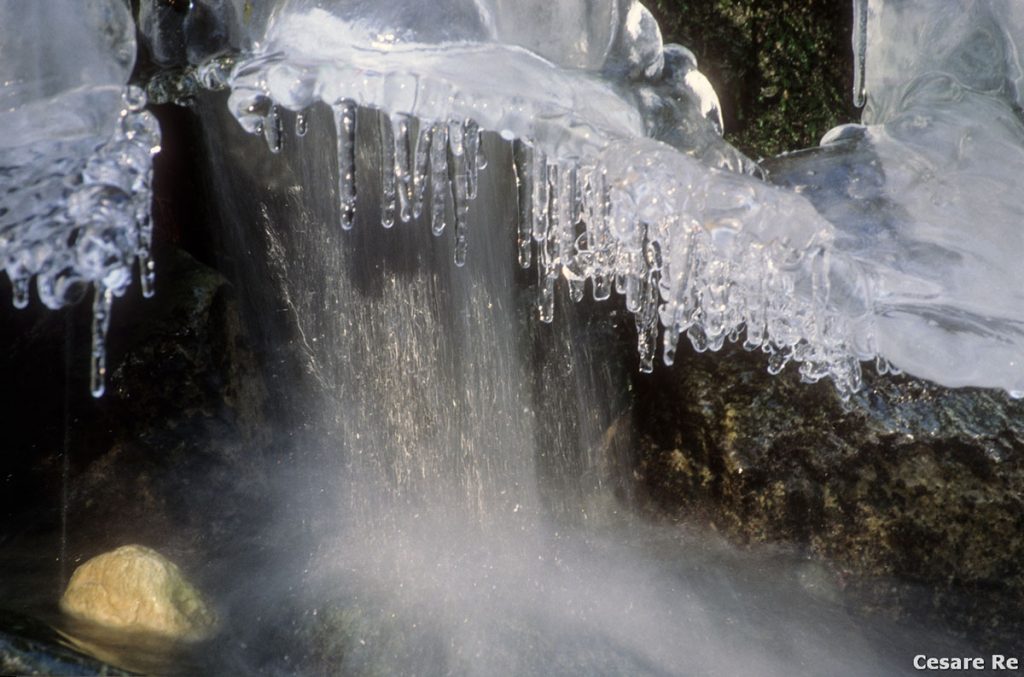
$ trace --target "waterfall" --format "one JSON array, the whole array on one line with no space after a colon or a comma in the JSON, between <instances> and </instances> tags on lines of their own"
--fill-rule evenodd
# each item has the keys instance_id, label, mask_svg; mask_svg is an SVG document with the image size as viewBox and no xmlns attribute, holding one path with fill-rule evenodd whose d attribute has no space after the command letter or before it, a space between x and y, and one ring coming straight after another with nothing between
<instances>
[{"instance_id":1,"label":"waterfall","mask_svg":"<svg viewBox=\"0 0 1024 677\"><path fill-rule=\"evenodd\" d=\"M832 603L809 594L804 579L816 575L808 564L768 554L773 576L760 576L766 560L737 554L712 537L653 526L630 514L625 466L616 460L630 441L628 374L602 302L572 300L568 289L556 289L557 323L537 323L534 275L518 266L515 221L518 209L512 149L491 135L482 137L487 166L479 175L478 196L467 213L471 248L463 266L454 260L455 231L431 234L428 210L410 222L380 227L380 145L387 142L376 111L359 110L354 222L349 230L339 228L335 144L316 141L331 132L335 118L328 106L315 106L306 113L307 132L269 155L262 138L246 135L225 111L222 94L206 95L199 102L212 193L226 196L215 204L228 258L235 259L241 287L257 322L278 318L260 329L274 360L298 360L303 377L285 376L273 396L293 411L279 453L284 460L275 488L280 515L262 529L286 554L274 555L256 593L242 576L237 603L246 617L297 596L302 616L278 618L276 631L237 629L245 646L273 646L271 657L227 656L231 670L289 673L279 653L292 625L320 627L316 648L289 651L298 668L349 674L681 674L696 673L811 675L827 662L836 674L901 674L903 666L874 629L857 624ZM282 125L290 127L295 115L282 113ZM916 640L931 647L936 640L923 634Z\"/></svg>"}]
</instances>

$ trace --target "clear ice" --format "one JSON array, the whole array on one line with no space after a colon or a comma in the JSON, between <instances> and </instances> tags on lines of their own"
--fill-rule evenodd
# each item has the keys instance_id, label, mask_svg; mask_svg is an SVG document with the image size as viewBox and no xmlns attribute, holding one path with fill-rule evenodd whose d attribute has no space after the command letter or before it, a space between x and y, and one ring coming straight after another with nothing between
<instances>
[{"instance_id":1,"label":"clear ice","mask_svg":"<svg viewBox=\"0 0 1024 677\"><path fill-rule=\"evenodd\" d=\"M1024 8L1009 0L968 3L934 3L921 0L886 2L859 0L856 7L863 19L862 57L863 124L840 127L826 134L820 148L777 159L770 167L771 180L806 197L833 226L832 260L859 271L864 289L856 294L863 309L844 311L857 320L862 360L873 353L908 373L949 386L1001 387L1017 397L1024 395L1024 239L1019 223L1024 215L1024 197L1016 184L1024 166L1024 125L1021 117L1024 35Z\"/></svg>"},{"instance_id":2,"label":"clear ice","mask_svg":"<svg viewBox=\"0 0 1024 677\"><path fill-rule=\"evenodd\" d=\"M863 360L952 386L986 386L1024 395L1021 239L1017 225L1024 203L1014 183L1024 161L1020 53L1024 14L1011 0L942 4L920 0L854 0L855 103L864 107L862 124L832 129L819 147L755 164L722 140L722 117L715 92L687 48L664 44L652 14L634 0L379 0L195 1L186 13L143 1L139 16L141 34L155 64L187 73L183 78L157 77L148 88L175 101L200 86L230 89L229 108L246 130L263 135L271 153L306 131L306 110L318 102L334 109L341 229L351 228L356 207L356 145L367 138L360 110L373 109L380 156L380 221L385 227L425 218L438 236L451 226L457 264L473 254L466 222L483 170L515 182L519 202L518 263L537 268L540 320L551 321L560 277L574 300L620 293L636 319L641 369L651 370L657 350L669 364L683 335L698 351L717 350L730 341L764 351L772 373L796 362L805 381L831 378L844 396L859 387ZM142 261L144 291L150 293L148 159L159 138L136 90L120 98L133 57L130 19L120 1L95 4L80 19L6 0L0 3L0 25L16 35L3 46L6 138L0 246L18 305L26 304L32 276L45 304L59 307L83 281L96 288L95 371L102 377L102 348L111 297L123 293L132 261ZM495 133L515 145L513 167L488 167L480 134ZM70 40L32 40L45 26ZM284 125L284 109L296 114L294 125ZM40 186L29 198L23 186Z\"/></svg>"},{"instance_id":3,"label":"clear ice","mask_svg":"<svg viewBox=\"0 0 1024 677\"><path fill-rule=\"evenodd\" d=\"M153 294L154 268L151 256L150 188L152 155L159 150L159 132L155 119L145 110L145 96L139 88L126 86L135 58L134 25L127 6L119 0L85 3L69 0L25 3L19 0L0 0L0 157L0 260L13 285L13 305L23 309L30 301L32 280L41 302L54 309L79 300L91 284L94 290L94 310L91 390L98 397L104 390L106 336L113 297L125 293L137 264L144 295Z\"/></svg>"}]
</instances>

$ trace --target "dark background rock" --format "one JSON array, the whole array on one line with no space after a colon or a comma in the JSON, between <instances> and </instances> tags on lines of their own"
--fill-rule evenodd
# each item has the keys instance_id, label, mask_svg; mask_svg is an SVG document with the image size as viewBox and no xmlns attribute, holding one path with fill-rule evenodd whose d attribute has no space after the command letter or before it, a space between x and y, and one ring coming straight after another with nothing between
<instances>
[{"instance_id":1,"label":"dark background rock","mask_svg":"<svg viewBox=\"0 0 1024 677\"><path fill-rule=\"evenodd\" d=\"M108 390L101 407L117 419L108 422L115 435L102 454L73 476L70 486L71 531L74 535L89 525L104 525L104 536L83 534L90 550L104 551L100 544L143 543L170 555L177 549L191 549L239 530L254 508L262 487L261 471L264 448L263 394L258 370L241 325L233 293L225 278L176 249L168 249L163 258L165 282L153 300L142 300L137 308L127 308L117 341L122 346L109 374Z\"/></svg>"},{"instance_id":2,"label":"dark background rock","mask_svg":"<svg viewBox=\"0 0 1024 677\"><path fill-rule=\"evenodd\" d=\"M89 394L90 303L50 312L36 302L25 310L0 307L0 341L9 348L0 357L0 377L11 386L3 408L5 443L0 468L0 609L25 614L86 641L85 650L121 667L163 674L170 670L204 674L187 668L191 658L177 656L177 648L76 626L58 613L57 602L74 568L92 556L131 543L152 547L171 559L206 592L237 573L238 552L250 548L269 508L266 476L272 443L263 370L241 322L236 291L220 273L202 264L161 236L155 255L158 273L155 297L143 300L136 286L115 302L109 340L107 391L99 400ZM51 666L40 671L63 669L66 659L59 646L41 642L25 644L17 627L6 628L0 618L0 641L10 632L12 645L0 647L0 665ZM69 674L103 674L104 666L70 663ZM258 547L240 561L258 562Z\"/></svg>"},{"instance_id":3,"label":"dark background rock","mask_svg":"<svg viewBox=\"0 0 1024 677\"><path fill-rule=\"evenodd\" d=\"M827 563L852 609L941 626L995 650L1022 646L1024 578L1024 404L998 391L944 388L903 376L877 375L866 367L865 388L843 403L829 383L805 384L793 368L773 377L766 372L765 356L730 346L717 355L698 355L689 350L672 366L636 378L636 426L640 437L635 465L640 497L654 514L685 522L707 524L740 542L786 542Z\"/></svg>"},{"instance_id":4,"label":"dark background rock","mask_svg":"<svg viewBox=\"0 0 1024 677\"><path fill-rule=\"evenodd\" d=\"M222 276L166 242L155 251L158 272L156 296L143 300L136 287L115 303L110 335L107 392L101 399L91 398L88 388L90 309L87 303L53 313L35 304L22 312L7 306L0 310L3 344L9 347L0 360L0 377L17 388L4 404L5 449L0 458L0 572L0 606L64 627L65 623L55 605L73 568L93 555L130 543L146 544L171 558L204 587L204 576L219 576L215 563L226 548L237 548L258 525L265 509L265 476L268 442L261 372L241 325L234 291ZM111 656L123 655L127 666L159 658L166 650L137 644L126 655L122 640L113 639ZM37 659L50 651L41 644Z\"/></svg>"},{"instance_id":5,"label":"dark background rock","mask_svg":"<svg viewBox=\"0 0 1024 677\"><path fill-rule=\"evenodd\" d=\"M31 618L8 612L0 612L0 674L11 675L40 675L73 677L83 675L125 676L133 674L95 660L68 645L67 641L50 627Z\"/></svg>"}]
</instances>

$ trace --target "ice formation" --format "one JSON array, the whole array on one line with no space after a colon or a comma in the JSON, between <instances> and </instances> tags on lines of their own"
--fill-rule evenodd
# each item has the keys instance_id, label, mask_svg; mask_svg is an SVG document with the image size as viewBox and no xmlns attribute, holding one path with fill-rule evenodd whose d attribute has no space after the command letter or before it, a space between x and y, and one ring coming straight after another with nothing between
<instances>
[{"instance_id":1,"label":"ice formation","mask_svg":"<svg viewBox=\"0 0 1024 677\"><path fill-rule=\"evenodd\" d=\"M486 162L479 135L492 131L514 144L514 167L494 167L519 185L519 262L538 271L541 320L552 321L555 283L564 277L573 299L583 298L588 282L597 300L619 291L636 317L642 369L651 370L659 332L668 363L684 333L697 350L716 350L729 340L768 353L771 372L796 360L806 381L830 376L844 395L859 387L861 360L874 360L947 385L990 386L1024 394L1018 221L1023 205L1013 186L1024 155L1018 43L1024 14L1008 0L942 5L921 1L854 0L855 100L865 104L864 124L832 130L819 148L769 161L769 176L722 140L718 100L688 49L663 43L651 13L635 0L444 0L427 4L413 0L193 0L184 12L168 3L143 2L137 19L153 63L188 73L169 87L165 73L150 82L150 91L175 99L195 86L230 89L229 106L244 128L265 138L271 153L306 130L306 110L315 103L330 106L335 116L340 229L351 228L357 203L355 184L358 109L374 109L380 157L380 221L385 227L424 218L436 234L453 229L456 262L464 262L472 240L465 218ZM4 259L20 305L32 274L47 305L62 304L73 281L97 284L97 373L102 371L102 336L111 296L124 291L132 259L141 259L148 292L148 154L156 145L156 131L137 99L122 109L111 98L124 84L131 61L126 10L114 0L88 12L91 29L74 33L100 74L67 68L62 44L5 42L5 80L50 83L48 67L67 80L33 93L21 85L2 90L17 146L2 147L6 192L0 218ZM25 10L6 0L0 6L4 27L43 20L42 9ZM88 97L89 125L62 105L63 97ZM48 189L45 199L17 199L32 180Z\"/></svg>"},{"instance_id":2,"label":"ice formation","mask_svg":"<svg viewBox=\"0 0 1024 677\"><path fill-rule=\"evenodd\" d=\"M143 294L152 295L154 270L151 258L150 193L151 155L159 149L159 132L154 118L146 111L143 90L126 86L135 56L132 17L121 0L85 4L72 0L25 3L19 0L1 0L0 5L0 124L5 132L0 142L0 259L13 286L13 304L21 309L29 303L32 278L40 300L48 307L57 308L80 299L89 283L94 286L94 309L91 388L95 396L103 394L106 338L113 298L122 295L131 282L133 265L138 260Z\"/></svg>"},{"instance_id":3,"label":"ice formation","mask_svg":"<svg viewBox=\"0 0 1024 677\"><path fill-rule=\"evenodd\" d=\"M909 0L886 2L857 2L862 31L856 34L864 103L863 124L837 128L824 137L821 148L781 158L771 164L772 180L807 197L836 230L832 255L861 270L868 287L870 348L906 372L947 385L1002 387L1015 396L1024 395L1024 268L1020 262L1024 244L1021 228L1024 204L1017 182L1024 167L1024 124L1021 117L1024 14L1018 3L1002 0L963 4Z\"/></svg>"},{"instance_id":4,"label":"ice formation","mask_svg":"<svg viewBox=\"0 0 1024 677\"><path fill-rule=\"evenodd\" d=\"M671 364L678 338L685 333L698 350L716 350L745 331L745 345L771 353L770 368L776 371L795 358L808 381L831 375L845 394L859 387L859 368L844 319L828 300L827 246L831 227L804 199L755 179L756 166L722 141L718 100L688 49L663 45L656 22L637 2L604 3L595 15L580 3L561 3L555 11L587 15L581 41L566 41L559 25L538 21L542 7L498 2L460 5L431 18L418 15L407 2L378 3L370 10L356 2L285 2L269 16L260 45L225 73L222 61L199 65L199 79L231 87L230 108L247 131L264 135L272 152L282 143L281 107L300 113L318 101L335 110L342 228L351 228L354 205L355 107L379 110L381 149L381 221L385 227L419 217L429 199L432 230L440 235L453 215L456 263L464 262L467 245L465 218L484 159L479 153L481 131L493 131L515 144L514 172L519 188L519 259L524 268L537 261L540 320L553 320L556 281L565 277L573 300L582 299L589 279L594 299L604 300L616 289L637 318L641 369L652 370L659 327L664 326L664 360Z\"/></svg>"}]
</instances>

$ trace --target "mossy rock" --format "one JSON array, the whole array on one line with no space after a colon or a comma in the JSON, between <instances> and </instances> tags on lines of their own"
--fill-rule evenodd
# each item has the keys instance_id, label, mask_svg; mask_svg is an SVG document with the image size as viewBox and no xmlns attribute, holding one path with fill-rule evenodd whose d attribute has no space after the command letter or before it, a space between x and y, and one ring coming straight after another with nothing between
<instances>
[{"instance_id":1,"label":"mossy rock","mask_svg":"<svg viewBox=\"0 0 1024 677\"><path fill-rule=\"evenodd\" d=\"M1024 571L1019 563L1024 559L1024 404L997 390L945 388L905 376L879 375L866 366L864 388L844 403L829 383L803 384L793 368L773 377L766 372L764 355L731 346L713 357L681 350L675 367L637 378L639 449L634 465L641 497L655 513L684 521L706 523L742 542L783 542L796 544L832 566L837 584L848 591L850 603L860 609L943 626L993 649L1020 646L1023 627Z\"/></svg>"}]
</instances>

